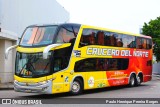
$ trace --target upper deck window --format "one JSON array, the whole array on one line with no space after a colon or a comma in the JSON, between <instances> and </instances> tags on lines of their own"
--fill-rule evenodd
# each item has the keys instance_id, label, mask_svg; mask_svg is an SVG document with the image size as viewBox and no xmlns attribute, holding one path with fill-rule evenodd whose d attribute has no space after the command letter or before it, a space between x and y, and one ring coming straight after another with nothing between
<instances>
[{"instance_id":1,"label":"upper deck window","mask_svg":"<svg viewBox=\"0 0 160 107\"><path fill-rule=\"evenodd\" d=\"M58 32L58 34L55 40L55 43L73 43L74 42L79 30L80 26L65 25L63 27L62 25Z\"/></svg>"},{"instance_id":2,"label":"upper deck window","mask_svg":"<svg viewBox=\"0 0 160 107\"><path fill-rule=\"evenodd\" d=\"M120 47L129 48L146 49L151 49L152 43L151 39L143 37L137 37L133 35L119 33L115 32L99 30L95 29L83 29L83 30L80 41L79 46L79 48L84 47L82 46L95 45L105 46Z\"/></svg>"},{"instance_id":3,"label":"upper deck window","mask_svg":"<svg viewBox=\"0 0 160 107\"><path fill-rule=\"evenodd\" d=\"M37 27L31 27L27 28L22 37L22 39L20 43L21 46L39 46L51 44L53 40L57 27L58 26L41 26Z\"/></svg>"}]
</instances>

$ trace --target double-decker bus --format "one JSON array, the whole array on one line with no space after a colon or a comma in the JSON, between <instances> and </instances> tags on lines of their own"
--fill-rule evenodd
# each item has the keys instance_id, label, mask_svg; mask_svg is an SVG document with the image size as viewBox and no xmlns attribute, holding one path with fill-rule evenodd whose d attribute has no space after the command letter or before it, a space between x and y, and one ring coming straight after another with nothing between
<instances>
[{"instance_id":1,"label":"double-decker bus","mask_svg":"<svg viewBox=\"0 0 160 107\"><path fill-rule=\"evenodd\" d=\"M47 94L55 93L70 92L73 94L80 94L83 90L122 85L139 86L142 82L146 82L151 80L152 70L152 41L151 37L138 34L134 34L130 33L113 30L85 25L69 23L63 23L65 24L45 25L34 25L27 27L22 36L20 41L18 45L10 47L6 50L6 59L8 53L10 49L16 48L16 58L14 80L14 87L15 91L22 92L49 93Z\"/></svg>"}]
</instances>

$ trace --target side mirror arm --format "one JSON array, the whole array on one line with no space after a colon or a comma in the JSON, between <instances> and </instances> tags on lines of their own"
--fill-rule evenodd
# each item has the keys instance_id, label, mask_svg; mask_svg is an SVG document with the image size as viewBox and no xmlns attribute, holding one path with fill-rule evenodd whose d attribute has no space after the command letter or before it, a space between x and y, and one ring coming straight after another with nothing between
<instances>
[{"instance_id":1,"label":"side mirror arm","mask_svg":"<svg viewBox=\"0 0 160 107\"><path fill-rule=\"evenodd\" d=\"M51 44L53 45L49 45L44 49L43 54L43 59L47 59L48 57L48 53L50 50L50 49L63 45L61 44Z\"/></svg>"},{"instance_id":2,"label":"side mirror arm","mask_svg":"<svg viewBox=\"0 0 160 107\"><path fill-rule=\"evenodd\" d=\"M9 59L8 58L9 51L19 46L17 45L13 45L15 46L11 46L6 49L5 54L5 59Z\"/></svg>"}]
</instances>

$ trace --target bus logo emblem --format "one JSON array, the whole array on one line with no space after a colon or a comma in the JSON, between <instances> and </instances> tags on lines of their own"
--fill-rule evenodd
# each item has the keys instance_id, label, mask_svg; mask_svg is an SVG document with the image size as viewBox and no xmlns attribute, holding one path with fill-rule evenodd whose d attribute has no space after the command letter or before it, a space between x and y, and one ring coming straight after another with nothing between
<instances>
[{"instance_id":1,"label":"bus logo emblem","mask_svg":"<svg viewBox=\"0 0 160 107\"><path fill-rule=\"evenodd\" d=\"M26 87L27 86L30 84L26 83Z\"/></svg>"},{"instance_id":2,"label":"bus logo emblem","mask_svg":"<svg viewBox=\"0 0 160 107\"><path fill-rule=\"evenodd\" d=\"M88 81L88 83L89 87L93 87L94 85L94 78L92 77L90 77Z\"/></svg>"},{"instance_id":3,"label":"bus logo emblem","mask_svg":"<svg viewBox=\"0 0 160 107\"><path fill-rule=\"evenodd\" d=\"M81 55L81 51L77 50L72 51L74 52L74 56L76 57L80 57Z\"/></svg>"}]
</instances>

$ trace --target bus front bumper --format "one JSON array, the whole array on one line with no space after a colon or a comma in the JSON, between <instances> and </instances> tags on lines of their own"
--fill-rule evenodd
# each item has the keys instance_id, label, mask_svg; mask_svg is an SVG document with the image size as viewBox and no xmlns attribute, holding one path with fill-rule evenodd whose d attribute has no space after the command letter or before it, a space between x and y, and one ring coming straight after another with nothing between
<instances>
[{"instance_id":1,"label":"bus front bumper","mask_svg":"<svg viewBox=\"0 0 160 107\"><path fill-rule=\"evenodd\" d=\"M14 83L14 90L18 92L34 93L42 93L51 94L52 92L52 81L50 80L45 81L45 83L27 83L19 82L15 80Z\"/></svg>"}]
</instances>

